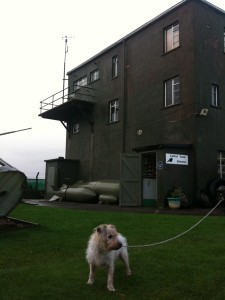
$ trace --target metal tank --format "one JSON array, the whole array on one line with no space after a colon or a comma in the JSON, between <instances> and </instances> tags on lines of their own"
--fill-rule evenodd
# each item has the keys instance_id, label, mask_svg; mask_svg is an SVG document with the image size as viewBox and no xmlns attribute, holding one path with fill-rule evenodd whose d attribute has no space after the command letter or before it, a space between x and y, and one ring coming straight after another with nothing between
<instances>
[{"instance_id":1,"label":"metal tank","mask_svg":"<svg viewBox=\"0 0 225 300\"><path fill-rule=\"evenodd\" d=\"M81 202L85 203L86 202L96 203L98 201L103 203L112 204L117 204L119 195L119 182L115 180L99 180L101 181L87 182L80 181L72 185L64 185L59 189L52 187L54 191L54 196L49 200L52 201L62 199L68 201Z\"/></svg>"}]
</instances>

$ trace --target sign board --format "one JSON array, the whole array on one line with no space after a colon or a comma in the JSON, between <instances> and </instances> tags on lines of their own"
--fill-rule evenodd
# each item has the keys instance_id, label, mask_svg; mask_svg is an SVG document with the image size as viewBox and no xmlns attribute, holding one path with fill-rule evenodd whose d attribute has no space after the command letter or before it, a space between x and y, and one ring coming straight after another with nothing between
<instances>
[{"instance_id":1,"label":"sign board","mask_svg":"<svg viewBox=\"0 0 225 300\"><path fill-rule=\"evenodd\" d=\"M166 153L166 164L171 164L184 165L188 165L188 155L178 154L174 154Z\"/></svg>"}]
</instances>

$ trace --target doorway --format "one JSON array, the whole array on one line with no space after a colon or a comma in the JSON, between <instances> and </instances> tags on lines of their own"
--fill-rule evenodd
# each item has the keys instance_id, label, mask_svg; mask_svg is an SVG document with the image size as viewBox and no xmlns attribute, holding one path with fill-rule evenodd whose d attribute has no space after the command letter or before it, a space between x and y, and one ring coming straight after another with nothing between
<instances>
[{"instance_id":1,"label":"doorway","mask_svg":"<svg viewBox=\"0 0 225 300\"><path fill-rule=\"evenodd\" d=\"M156 168L156 152L151 152L142 155L142 171L143 169L142 176L142 198L143 206L155 207L157 204L157 189Z\"/></svg>"}]
</instances>

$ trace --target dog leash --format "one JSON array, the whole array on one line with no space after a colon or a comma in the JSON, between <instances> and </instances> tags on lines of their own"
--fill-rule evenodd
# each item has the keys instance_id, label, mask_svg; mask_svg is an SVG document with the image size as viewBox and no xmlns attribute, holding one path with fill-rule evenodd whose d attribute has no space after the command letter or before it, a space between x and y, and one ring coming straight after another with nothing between
<instances>
[{"instance_id":1,"label":"dog leash","mask_svg":"<svg viewBox=\"0 0 225 300\"><path fill-rule=\"evenodd\" d=\"M224 197L221 197L220 201L201 219L195 224L191 227L185 231L173 237L162 241L149 244L135 245L127 245L122 247L133 248L137 248L150 247L166 243L176 239L180 237L189 232L196 227L211 214L212 214L213 211L225 200Z\"/></svg>"}]
</instances>

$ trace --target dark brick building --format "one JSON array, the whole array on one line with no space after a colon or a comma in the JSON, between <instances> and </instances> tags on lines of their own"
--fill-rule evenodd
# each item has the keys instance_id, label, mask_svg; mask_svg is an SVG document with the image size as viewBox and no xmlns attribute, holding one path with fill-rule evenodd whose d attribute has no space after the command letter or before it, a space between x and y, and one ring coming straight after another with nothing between
<instances>
[{"instance_id":1,"label":"dark brick building","mask_svg":"<svg viewBox=\"0 0 225 300\"><path fill-rule=\"evenodd\" d=\"M64 99L58 93L41 102L41 117L61 121L67 130L66 151L66 158L78 160L80 164L78 178L85 180L115 179L121 181L121 205L163 205L166 194L172 186L181 186L195 201L200 190L206 189L208 182L215 178L222 178L225 174L224 162L225 156L225 12L206 1L200 0L187 0L179 3L75 68L68 72L69 86L64 93Z\"/></svg>"}]
</instances>

